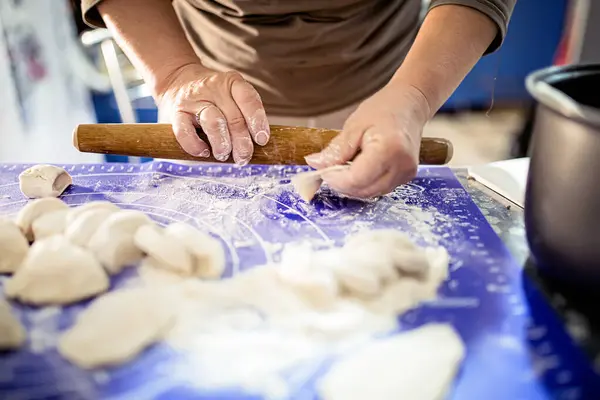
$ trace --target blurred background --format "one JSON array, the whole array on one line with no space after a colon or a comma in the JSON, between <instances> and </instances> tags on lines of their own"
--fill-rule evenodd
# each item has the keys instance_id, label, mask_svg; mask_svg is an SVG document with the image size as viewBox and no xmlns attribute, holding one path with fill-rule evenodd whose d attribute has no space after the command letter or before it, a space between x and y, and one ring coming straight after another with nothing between
<instances>
[{"instance_id":1,"label":"blurred background","mask_svg":"<svg viewBox=\"0 0 600 400\"><path fill-rule=\"evenodd\" d=\"M90 162L143 162L148 160L130 159L125 157L80 154L71 146L71 133L75 125L81 123L156 122L157 110L144 83L105 30L92 30L82 22L78 0L0 0L0 162L40 162L63 163ZM600 61L600 46L591 44L600 32L600 2L592 0L519 0L516 6L505 43L500 51L482 59L426 129L425 135L450 138L455 146L454 166L479 164L526 155L531 122L534 116L531 99L524 87L525 76L531 71L555 64ZM430 1L425 0L423 4L424 10Z\"/></svg>"}]
</instances>

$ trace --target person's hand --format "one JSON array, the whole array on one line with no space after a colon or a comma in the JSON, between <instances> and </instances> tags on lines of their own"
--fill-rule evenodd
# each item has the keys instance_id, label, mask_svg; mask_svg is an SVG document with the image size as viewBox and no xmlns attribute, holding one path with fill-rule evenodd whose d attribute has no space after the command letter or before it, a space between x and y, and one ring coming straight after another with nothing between
<instances>
[{"instance_id":1,"label":"person's hand","mask_svg":"<svg viewBox=\"0 0 600 400\"><path fill-rule=\"evenodd\" d=\"M218 72L210 70L199 64L192 64L178 69L169 79L163 90L157 93L159 107L166 110L169 114L175 135L183 150L194 156L209 157L211 148L215 158L220 161L226 161L232 152L234 161L238 164L244 165L248 163L253 155L254 147L253 141L262 146L268 142L270 135L269 125L263 105L258 92L237 72ZM199 138L196 132L197 127L201 128L207 136L210 146Z\"/></svg>"},{"instance_id":2,"label":"person's hand","mask_svg":"<svg viewBox=\"0 0 600 400\"><path fill-rule=\"evenodd\" d=\"M322 178L331 188L343 194L360 198L367 198L390 193L399 185L406 183L416 176L419 159L419 153L422 130L430 115L430 107L424 95L415 87L398 83L391 83L363 102L347 120L342 131L322 152L307 156L306 161L312 168L319 169L352 161L351 165L346 169L323 173Z\"/></svg>"}]
</instances>

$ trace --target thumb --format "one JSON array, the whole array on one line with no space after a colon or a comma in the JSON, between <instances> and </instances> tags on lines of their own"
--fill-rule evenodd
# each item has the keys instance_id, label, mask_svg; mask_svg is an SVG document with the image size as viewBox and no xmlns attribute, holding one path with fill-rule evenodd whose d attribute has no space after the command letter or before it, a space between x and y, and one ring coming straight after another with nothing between
<instances>
[{"instance_id":1,"label":"thumb","mask_svg":"<svg viewBox=\"0 0 600 400\"><path fill-rule=\"evenodd\" d=\"M336 165L340 165L352 160L356 155L360 148L360 144L362 137L363 131L359 130L353 130L345 129L331 141L325 149L318 153L316 153L306 156L305 159L308 165L316 169L320 169Z\"/></svg>"}]
</instances>

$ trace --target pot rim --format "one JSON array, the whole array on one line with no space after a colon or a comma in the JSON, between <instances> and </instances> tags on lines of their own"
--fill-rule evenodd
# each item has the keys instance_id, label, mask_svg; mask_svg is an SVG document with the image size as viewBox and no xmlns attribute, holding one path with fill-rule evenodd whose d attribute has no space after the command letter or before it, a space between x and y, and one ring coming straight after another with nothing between
<instances>
[{"instance_id":1,"label":"pot rim","mask_svg":"<svg viewBox=\"0 0 600 400\"><path fill-rule=\"evenodd\" d=\"M569 96L551 87L551 83L563 80L569 77L596 74L600 75L600 63L589 63L587 64L578 64L558 66L552 66L531 72L526 78L525 83L526 88L529 93L538 103L567 118L588 125L592 125L600 127L600 109L593 108L579 103ZM558 100L549 96L546 87L560 95ZM541 83L545 83L545 90L542 90Z\"/></svg>"}]
</instances>

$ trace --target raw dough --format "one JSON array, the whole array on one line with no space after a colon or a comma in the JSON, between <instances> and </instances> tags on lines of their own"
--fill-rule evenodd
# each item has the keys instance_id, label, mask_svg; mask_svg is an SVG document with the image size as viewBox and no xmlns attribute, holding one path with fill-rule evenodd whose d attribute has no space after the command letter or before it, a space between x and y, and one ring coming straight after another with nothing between
<instances>
[{"instance_id":1,"label":"raw dough","mask_svg":"<svg viewBox=\"0 0 600 400\"><path fill-rule=\"evenodd\" d=\"M175 320L174 310L178 308L172 303L169 293L158 288L132 288L109 293L98 299L77 318L75 325L62 335L59 342L58 349L62 356L82 368L91 368L121 364L133 359L145 348L160 340L172 326Z\"/></svg>"},{"instance_id":2,"label":"raw dough","mask_svg":"<svg viewBox=\"0 0 600 400\"><path fill-rule=\"evenodd\" d=\"M0 274L5 273L12 273L17 270L29 251L29 243L19 228L12 221L0 218Z\"/></svg>"},{"instance_id":3,"label":"raw dough","mask_svg":"<svg viewBox=\"0 0 600 400\"><path fill-rule=\"evenodd\" d=\"M297 174L291 178L291 183L300 196L306 203L311 201L323 182L322 175L327 172L338 170L343 170L351 167L347 165L337 165L315 171L310 171Z\"/></svg>"},{"instance_id":4,"label":"raw dough","mask_svg":"<svg viewBox=\"0 0 600 400\"><path fill-rule=\"evenodd\" d=\"M90 240L101 224L109 218L109 216L115 212L113 209L99 207L90 209L82 213L77 213L77 217L66 227L65 233L65 237L75 244L81 247L87 248ZM72 216L72 212L76 210L72 210L69 215Z\"/></svg>"},{"instance_id":5,"label":"raw dough","mask_svg":"<svg viewBox=\"0 0 600 400\"><path fill-rule=\"evenodd\" d=\"M143 258L143 252L138 249L134 242L134 236L136 231L143 225L152 223L152 220L143 212L131 210L124 210L112 214L98 228L89 241L89 248L96 256L105 268L111 274L115 274L121 271L124 267L135 263Z\"/></svg>"},{"instance_id":6,"label":"raw dough","mask_svg":"<svg viewBox=\"0 0 600 400\"><path fill-rule=\"evenodd\" d=\"M121 210L118 206L108 201L94 201L82 205L72 209L66 221L67 227L74 223L76 219L84 213L94 210L108 210L114 212Z\"/></svg>"},{"instance_id":7,"label":"raw dough","mask_svg":"<svg viewBox=\"0 0 600 400\"><path fill-rule=\"evenodd\" d=\"M24 343L26 339L26 331L20 322L11 310L11 306L5 300L0 298L0 351L19 349Z\"/></svg>"},{"instance_id":8,"label":"raw dough","mask_svg":"<svg viewBox=\"0 0 600 400\"><path fill-rule=\"evenodd\" d=\"M165 232L166 235L175 239L185 246L192 255L194 259L194 270L193 275L203 278L218 278L223 274L226 262L224 249L219 241L208 234L200 231L187 224L177 222L166 227Z\"/></svg>"},{"instance_id":9,"label":"raw dough","mask_svg":"<svg viewBox=\"0 0 600 400\"><path fill-rule=\"evenodd\" d=\"M72 178L67 171L60 167L51 165L36 165L22 172L19 176L20 190L26 197L33 198L57 197L61 195L67 187L72 184Z\"/></svg>"},{"instance_id":10,"label":"raw dough","mask_svg":"<svg viewBox=\"0 0 600 400\"><path fill-rule=\"evenodd\" d=\"M186 275L190 275L193 273L194 263L192 257L186 248L185 245L173 237L164 234L162 228L152 225L143 225L136 232L134 238L134 242L139 249L148 255L152 257L156 265L169 270Z\"/></svg>"},{"instance_id":11,"label":"raw dough","mask_svg":"<svg viewBox=\"0 0 600 400\"><path fill-rule=\"evenodd\" d=\"M55 235L61 234L64 232L66 224L66 218L70 211L68 208L67 209L63 209L46 213L33 221L32 226L32 231L35 241L36 241Z\"/></svg>"},{"instance_id":12,"label":"raw dough","mask_svg":"<svg viewBox=\"0 0 600 400\"><path fill-rule=\"evenodd\" d=\"M461 339L450 325L430 324L415 330L371 343L333 365L317 386L322 400L363 400L367 399L388 400L441 400L445 398L453 382L454 377L465 355L465 348Z\"/></svg>"},{"instance_id":13,"label":"raw dough","mask_svg":"<svg viewBox=\"0 0 600 400\"><path fill-rule=\"evenodd\" d=\"M52 304L68 304L91 297L107 290L109 286L109 280L104 270L91 253L72 244L62 236L53 236L34 243L20 268L16 272L5 284L5 292L8 297L18 299L24 303L37 305Z\"/></svg>"},{"instance_id":14,"label":"raw dough","mask_svg":"<svg viewBox=\"0 0 600 400\"><path fill-rule=\"evenodd\" d=\"M44 198L40 199L34 200L24 206L17 215L16 220L17 225L25 235L27 239L31 242L34 238L32 230L32 225L35 220L45 214L55 211L68 209L68 205L56 198Z\"/></svg>"}]
</instances>

